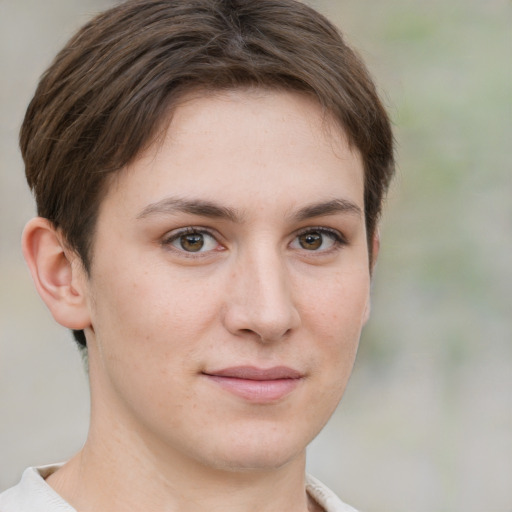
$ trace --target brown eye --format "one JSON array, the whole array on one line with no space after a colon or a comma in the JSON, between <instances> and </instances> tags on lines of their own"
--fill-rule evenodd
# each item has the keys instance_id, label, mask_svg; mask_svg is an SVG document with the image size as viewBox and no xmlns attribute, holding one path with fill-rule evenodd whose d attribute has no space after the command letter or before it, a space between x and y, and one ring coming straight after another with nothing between
<instances>
[{"instance_id":1,"label":"brown eye","mask_svg":"<svg viewBox=\"0 0 512 512\"><path fill-rule=\"evenodd\" d=\"M303 234L298 237L299 243L302 248L308 250L315 250L319 249L322 245L323 241L323 235L317 232L309 232Z\"/></svg>"},{"instance_id":2,"label":"brown eye","mask_svg":"<svg viewBox=\"0 0 512 512\"><path fill-rule=\"evenodd\" d=\"M183 235L179 237L179 243L182 249L188 252L196 252L200 251L203 247L205 242L204 241L204 236L200 233L193 233L189 234Z\"/></svg>"},{"instance_id":3,"label":"brown eye","mask_svg":"<svg viewBox=\"0 0 512 512\"><path fill-rule=\"evenodd\" d=\"M215 250L216 248L220 248L219 244L215 237L206 231L198 230L191 228L185 228L187 229L177 230L172 233L163 241L164 245L172 246L174 248L183 253L203 253Z\"/></svg>"},{"instance_id":4,"label":"brown eye","mask_svg":"<svg viewBox=\"0 0 512 512\"><path fill-rule=\"evenodd\" d=\"M304 250L312 252L324 253L346 245L346 240L342 234L338 231L330 228L317 227L313 227L298 233L290 245L290 248Z\"/></svg>"}]
</instances>

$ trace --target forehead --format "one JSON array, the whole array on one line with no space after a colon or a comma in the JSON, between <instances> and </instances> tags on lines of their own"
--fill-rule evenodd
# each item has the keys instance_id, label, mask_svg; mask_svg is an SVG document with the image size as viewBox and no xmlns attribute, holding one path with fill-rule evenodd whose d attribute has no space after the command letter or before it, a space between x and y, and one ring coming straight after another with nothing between
<instances>
[{"instance_id":1,"label":"forehead","mask_svg":"<svg viewBox=\"0 0 512 512\"><path fill-rule=\"evenodd\" d=\"M363 169L361 158L357 150L349 146L346 135L331 116L327 115L315 99L303 93L275 90L248 89L217 92L195 91L182 97L169 114L156 141L125 168L116 174L108 189L106 201L118 193L127 194L129 189L143 201L143 191L156 200L167 194L199 194L210 199L221 199L228 190L239 190L250 204L256 201L274 200L279 192L292 188L298 189L298 180L309 181L309 195L325 194L328 187L337 184L339 189L331 192L348 193L362 203ZM249 187L252 192L250 198L243 194Z\"/></svg>"}]
</instances>

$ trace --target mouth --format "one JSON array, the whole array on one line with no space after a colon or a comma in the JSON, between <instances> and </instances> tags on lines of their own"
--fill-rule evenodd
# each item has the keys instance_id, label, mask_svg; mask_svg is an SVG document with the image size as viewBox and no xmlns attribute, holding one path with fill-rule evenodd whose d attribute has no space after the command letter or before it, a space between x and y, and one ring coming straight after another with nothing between
<instances>
[{"instance_id":1,"label":"mouth","mask_svg":"<svg viewBox=\"0 0 512 512\"><path fill-rule=\"evenodd\" d=\"M296 389L300 384L305 376L298 371L285 366L280 366L269 368L261 368L249 366L239 366L203 372L203 375L222 389L232 394L249 402L263 404L276 402L284 398Z\"/></svg>"}]
</instances>

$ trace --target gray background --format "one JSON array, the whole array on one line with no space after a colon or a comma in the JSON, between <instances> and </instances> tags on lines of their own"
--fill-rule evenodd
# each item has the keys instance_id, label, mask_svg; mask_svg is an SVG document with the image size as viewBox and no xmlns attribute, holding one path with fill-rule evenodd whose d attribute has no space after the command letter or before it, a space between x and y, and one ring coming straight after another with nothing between
<instances>
[{"instance_id":1,"label":"gray background","mask_svg":"<svg viewBox=\"0 0 512 512\"><path fill-rule=\"evenodd\" d=\"M310 470L360 509L369 512L512 512L512 503L512 237L512 180L510 152L512 130L511 5L507 0L387 0L383 1L321 0L312 3L334 20L366 59L381 88L397 129L399 171L384 220L382 252L374 283L373 318L364 333L358 361L343 404L310 450ZM81 361L67 332L56 326L34 291L18 248L22 226L35 212L25 184L16 138L22 117L39 76L59 48L90 15L113 2L102 0L0 0L1 117L0 125L0 490L15 483L24 467L66 459L79 449L86 436L88 389Z\"/></svg>"}]
</instances>

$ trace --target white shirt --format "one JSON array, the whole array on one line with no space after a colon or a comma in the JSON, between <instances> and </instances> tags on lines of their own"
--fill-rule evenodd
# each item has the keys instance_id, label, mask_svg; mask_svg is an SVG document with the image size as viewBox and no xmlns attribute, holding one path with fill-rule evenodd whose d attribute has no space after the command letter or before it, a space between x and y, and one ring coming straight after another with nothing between
<instances>
[{"instance_id":1,"label":"white shirt","mask_svg":"<svg viewBox=\"0 0 512 512\"><path fill-rule=\"evenodd\" d=\"M0 494L0 512L77 512L45 482L45 479L58 469L61 465L51 465L38 468L31 467L25 470L19 483L13 487ZM327 512L357 512L356 510L342 502L335 494L320 482L307 474L306 489L309 495Z\"/></svg>"}]
</instances>

